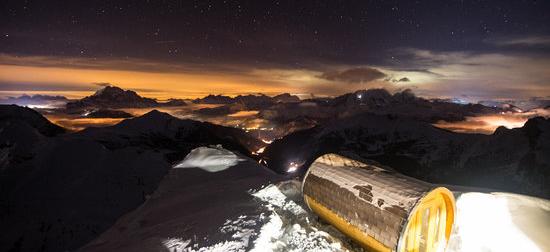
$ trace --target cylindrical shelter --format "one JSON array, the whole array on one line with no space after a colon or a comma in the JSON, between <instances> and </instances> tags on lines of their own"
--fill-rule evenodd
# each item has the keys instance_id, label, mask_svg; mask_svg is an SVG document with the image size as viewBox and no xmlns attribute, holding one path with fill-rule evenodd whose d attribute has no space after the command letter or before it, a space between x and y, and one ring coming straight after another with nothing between
<instances>
[{"instance_id":1,"label":"cylindrical shelter","mask_svg":"<svg viewBox=\"0 0 550 252\"><path fill-rule=\"evenodd\" d=\"M309 168L303 180L302 189L305 201L311 210L316 213L322 218L369 250L380 251L415 251L419 252L428 251L442 251L449 239L454 218L455 204L454 198L451 192L445 188L436 186L398 173L393 171L347 158L336 154L326 154L315 160Z\"/></svg>"}]
</instances>

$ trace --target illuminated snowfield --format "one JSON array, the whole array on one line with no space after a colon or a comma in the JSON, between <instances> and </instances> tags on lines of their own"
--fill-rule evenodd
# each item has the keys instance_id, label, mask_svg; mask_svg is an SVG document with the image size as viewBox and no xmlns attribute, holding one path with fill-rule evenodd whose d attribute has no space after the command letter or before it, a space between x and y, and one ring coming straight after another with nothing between
<instances>
[{"instance_id":1,"label":"illuminated snowfield","mask_svg":"<svg viewBox=\"0 0 550 252\"><path fill-rule=\"evenodd\" d=\"M163 243L168 250L176 252L185 251L360 251L362 250L337 231L330 226L320 221L302 205L300 189L300 182L292 180L269 186L257 191L249 192L269 210L259 216L249 216L243 215L236 219L227 221L219 228L220 232L229 234L232 239L207 247L199 247L191 243L191 239L175 238L167 238ZM457 216L447 251L549 251L550 243L546 236L550 233L550 201L520 195L501 193L462 193L457 198Z\"/></svg>"}]
</instances>

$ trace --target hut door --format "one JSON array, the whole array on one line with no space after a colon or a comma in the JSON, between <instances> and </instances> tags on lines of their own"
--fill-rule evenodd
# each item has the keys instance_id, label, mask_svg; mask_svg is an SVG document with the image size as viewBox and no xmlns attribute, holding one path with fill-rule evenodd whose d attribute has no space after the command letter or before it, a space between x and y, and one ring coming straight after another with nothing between
<instances>
[{"instance_id":1,"label":"hut door","mask_svg":"<svg viewBox=\"0 0 550 252\"><path fill-rule=\"evenodd\" d=\"M435 197L431 198L425 198L418 206L408 225L405 237L405 248L401 251L422 252L430 252L443 251L445 245L444 238L445 240L446 217L445 200L441 197Z\"/></svg>"}]
</instances>

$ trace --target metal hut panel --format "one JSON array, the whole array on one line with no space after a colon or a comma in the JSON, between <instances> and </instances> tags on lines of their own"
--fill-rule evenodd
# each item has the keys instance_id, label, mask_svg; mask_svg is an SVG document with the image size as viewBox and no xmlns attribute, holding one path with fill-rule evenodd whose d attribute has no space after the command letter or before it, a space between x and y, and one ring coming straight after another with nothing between
<instances>
[{"instance_id":1,"label":"metal hut panel","mask_svg":"<svg viewBox=\"0 0 550 252\"><path fill-rule=\"evenodd\" d=\"M380 251L435 251L446 245L449 237L454 216L454 199L452 195L447 189L440 187L436 188L431 184L376 166L363 163L334 154L327 154L318 158L310 167L304 178L302 188L305 201L311 210L369 250Z\"/></svg>"}]
</instances>

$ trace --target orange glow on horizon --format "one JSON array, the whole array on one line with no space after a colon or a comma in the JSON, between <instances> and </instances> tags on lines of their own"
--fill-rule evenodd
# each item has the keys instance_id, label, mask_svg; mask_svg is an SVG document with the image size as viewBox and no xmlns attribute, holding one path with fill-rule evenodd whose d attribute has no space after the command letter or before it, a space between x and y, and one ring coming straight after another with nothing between
<instances>
[{"instance_id":1,"label":"orange glow on horizon","mask_svg":"<svg viewBox=\"0 0 550 252\"><path fill-rule=\"evenodd\" d=\"M276 94L286 92L297 92L294 88L283 85L265 85L257 84L258 80L248 76L244 76L205 72L204 74L147 72L124 70L108 70L26 66L0 65L0 81L11 83L21 83L21 90L1 90L2 93L15 95L24 93L29 94L55 94L64 95L70 98L80 98L90 94L101 87L92 83L111 83L122 88L134 90L143 96L160 99L175 98L195 98L202 97L208 94L221 94L232 95L252 93ZM58 91L48 90L53 85ZM41 91L37 86L44 87Z\"/></svg>"}]
</instances>

